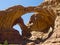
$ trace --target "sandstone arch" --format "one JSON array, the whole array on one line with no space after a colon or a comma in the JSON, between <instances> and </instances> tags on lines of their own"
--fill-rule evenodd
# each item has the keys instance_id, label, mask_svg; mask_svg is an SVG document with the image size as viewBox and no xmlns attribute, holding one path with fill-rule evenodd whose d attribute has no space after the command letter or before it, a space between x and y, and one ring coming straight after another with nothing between
<instances>
[{"instance_id":1,"label":"sandstone arch","mask_svg":"<svg viewBox=\"0 0 60 45\"><path fill-rule=\"evenodd\" d=\"M49 21L48 17L47 17L47 19L45 18L48 23L48 25L49 27L52 26L53 27L52 25L54 25L54 22L56 17L54 14L54 19L52 17L53 17L53 10L50 10L51 8L50 9L48 7L46 8L46 7L44 7L44 5L46 3L42 4L43 5L35 6L35 7L31 6L30 7L25 7L20 5L14 6L7 9L3 11L0 11L0 19L1 21L0 21L0 30L5 31L5 30L8 31L9 30L10 31L10 30L14 30L12 28L13 25L15 25L17 22L21 26L21 28L23 30L23 32L26 32L26 33L23 33L25 35L27 34L27 32L31 32L28 29L30 29L30 28L27 27L23 22L22 18L21 18L22 15L26 13L29 13L29 12L38 12L38 14L40 15L40 14L44 15L45 12L46 16L48 16L47 12L49 12L49 14L50 14L49 16L53 19L51 19L52 23ZM52 15L50 11L52 11ZM47 11L46 9L48 9ZM34 27L33 25L32 26ZM18 15L16 16L16 15ZM43 7L43 8L42 7ZM51 15L51 16L50 15ZM35 25L35 24L34 24ZM36 27L37 28L37 27ZM32 29L32 28L31 29ZM28 30L28 31L27 30Z\"/></svg>"},{"instance_id":2,"label":"sandstone arch","mask_svg":"<svg viewBox=\"0 0 60 45\"><path fill-rule=\"evenodd\" d=\"M1 38L0 38L2 42L7 39L9 44L9 40L10 39L9 36L13 35L17 33L18 36L18 38L21 38L22 36L19 36L19 32L18 31L16 32L16 31L14 31L14 29L12 28L12 26L18 23L21 26L22 23L20 24L21 21L24 22L21 20L21 17L23 14L25 14L25 13L29 13L29 12L38 12L34 8L36 7L32 7L30 6L30 7L24 7L20 5L15 6L8 8L9 9L3 10L3 11L0 11L0 35L1 35ZM26 32L27 28L26 28L26 30L23 29L24 32ZM14 33L7 33L11 31L11 32L14 32ZM5 39L4 36L6 36ZM17 39L18 41L17 42L20 41ZM10 42L10 43L13 43L13 42ZM6 35L8 34L9 36ZM14 39L15 37L13 37ZM23 24L23 25L25 25ZM4 34L4 33L6 33ZM20 22L19 22L20 21ZM3 38L2 37L3 37ZM8 38L8 39L7 39ZM12 39L12 38L11 38ZM22 40L21 40L22 41ZM15 43L15 42L14 43Z\"/></svg>"}]
</instances>

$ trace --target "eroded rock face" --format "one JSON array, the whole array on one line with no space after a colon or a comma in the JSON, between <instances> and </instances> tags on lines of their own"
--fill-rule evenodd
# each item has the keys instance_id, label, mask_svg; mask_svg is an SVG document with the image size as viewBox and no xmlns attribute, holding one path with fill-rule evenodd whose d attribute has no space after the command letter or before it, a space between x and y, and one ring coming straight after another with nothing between
<instances>
[{"instance_id":1,"label":"eroded rock face","mask_svg":"<svg viewBox=\"0 0 60 45\"><path fill-rule=\"evenodd\" d=\"M44 32L45 30L45 33L48 29L49 28L51 27L54 28L54 23L57 16L56 17L56 13L55 15L52 9L49 10L48 8L46 9L44 8L40 10L42 11L32 15L28 24L27 23L28 28L30 26L31 31L37 31ZM51 11L52 11L52 12L51 13Z\"/></svg>"},{"instance_id":2,"label":"eroded rock face","mask_svg":"<svg viewBox=\"0 0 60 45\"><path fill-rule=\"evenodd\" d=\"M37 45L48 45L49 44L49 45L60 45L60 35L59 34L60 34L60 31L59 30L60 30L60 21L59 20L60 20L60 3L59 0L52 0L51 1L49 0L47 1L47 0L40 5L36 7L38 9L42 7L43 9L48 9L48 12L47 13L48 13L48 15L52 16L53 19L54 17L56 18L56 20L54 20L54 24L56 25L54 27L53 35L43 43L42 43L44 41L40 42L40 44ZM35 23L35 20L33 21L34 18L31 19L32 20L31 22L33 22L32 25L30 24L27 25L28 26L31 25L31 27L35 27L30 29L35 29L35 28L38 29L37 25L35 25L36 23ZM40 35L36 33L32 33L33 41L35 38L39 37ZM48 33L43 34L42 38L45 38L48 37L49 32ZM51 13L52 11L49 10L52 9L54 11L54 13ZM43 10L42 11L40 11L40 13L43 12L42 14L44 14ZM54 14L56 14L56 17L55 16L53 16ZM48 19L49 23L51 23ZM53 15L50 15L50 14L53 14ZM45 34L47 34L47 35L45 36ZM34 36L36 37L34 38ZM30 39L32 39L31 37ZM36 21L37 22L38 20ZM50 12L50 14L49 13ZM39 12L39 11L38 12ZM45 18L46 19L46 18ZM34 24L35 23L35 24ZM48 23L47 23L48 24ZM33 24L34 24L34 25ZM29 27L30 28L30 27ZM36 35L35 34L36 34ZM45 36L45 37L44 36Z\"/></svg>"},{"instance_id":3,"label":"eroded rock face","mask_svg":"<svg viewBox=\"0 0 60 45\"><path fill-rule=\"evenodd\" d=\"M41 4L40 6L44 8L52 8L53 10L56 13L57 16L55 21L54 31L52 35L49 39L46 40L44 43L42 43L40 42L40 44L37 45L60 45L60 31L59 30L60 30L60 3L59 0L51 0L51 3L50 0L48 0L48 3L47 0L45 1L46 2ZM39 37L39 34L33 32L32 34L33 34L33 36L31 38L33 37L35 40L36 38L34 38L34 35L36 37L38 36ZM46 36L47 37L48 35ZM47 13L48 13L48 12ZM34 34L33 33L34 33ZM48 34L48 33L47 34Z\"/></svg>"},{"instance_id":4,"label":"eroded rock face","mask_svg":"<svg viewBox=\"0 0 60 45\"><path fill-rule=\"evenodd\" d=\"M41 36L41 38L51 37L49 36L51 34L47 33L49 31L50 27L52 27L52 31L54 30L55 22L57 16L57 13L55 13L57 11L52 9L52 8L55 8L53 6L51 7L51 6L49 6L49 5L52 5L50 4L48 5L48 3L47 2L42 3L42 4L36 7L37 8L37 10L39 10L40 9L40 11L37 11L37 13L34 14L31 16L29 23L27 24L28 28L30 28L30 31L39 31L36 33L37 35L35 37L39 38L39 36ZM34 40L34 39L32 39L32 37L34 38L34 36L33 36L34 34L32 36L30 39ZM37 34L38 32L42 32L40 34L42 35ZM45 35L47 33L47 36ZM43 34L41 34L43 32ZM39 35L38 37L37 35ZM47 3L47 6L46 3ZM41 6L43 6L41 7ZM52 33L51 33L52 34Z\"/></svg>"},{"instance_id":5,"label":"eroded rock face","mask_svg":"<svg viewBox=\"0 0 60 45\"><path fill-rule=\"evenodd\" d=\"M54 32L50 39L50 38L45 42L44 43L40 43L44 45L44 43L47 43L48 42L50 43L51 42L51 43L56 43L56 42L59 42L60 43L59 37L60 38L59 33L56 33L56 32L59 32L60 29L60 26L59 25L60 25L60 21L59 20L56 20L57 23L55 23L55 19L56 19L57 15L59 16L60 15L60 1L59 0L51 0L51 1L50 0L48 1L47 0L41 4L41 5L34 7L33 6L32 7L15 6L8 9L7 10L3 11L0 12L0 17L2 17L2 18L0 18L0 29L1 31L0 31L0 42L3 43L3 41L8 40L8 43L22 43L22 39L24 37L20 36L19 32L11 29L13 25L17 24L18 23L21 26L21 28L25 32L24 30L26 30L26 32L29 32L27 30L29 30L30 31L31 28L31 31L41 30L40 29L43 30L42 32L45 30L45 28L51 27L52 25L54 25L54 23L55 23ZM31 19L31 22L29 22L28 26L24 25L25 24L20 22L21 21L20 18L23 14L25 14L25 13L29 13L29 12L37 12L37 14L36 15L38 14L38 15L40 15L40 16L36 16L37 18L36 18L37 20L35 20L35 13L34 16L33 16L34 18L33 19ZM38 37L40 36L37 33ZM15 14L12 16L12 14ZM26 33L24 33L24 36ZM55 39L58 39L55 41ZM42 37L45 36L43 35ZM32 25L30 23L32 23ZM41 26L40 24L42 24ZM59 21L59 24L58 21ZM29 44L32 45L32 44ZM17 9L15 10L15 9ZM53 13L53 12L55 12ZM6 18L6 17L8 17ZM44 19L46 19L44 20ZM39 25L37 26L37 25ZM42 25L44 25L42 26ZM28 27L26 28L26 27ZM58 30L56 31L56 30ZM47 35L47 36L49 36ZM54 39L54 38L56 38ZM52 40L53 39L53 41ZM49 40L51 40L49 41ZM55 14L56 14L56 15ZM16 16L17 15L17 16ZM50 18L51 17L51 18ZM49 18L50 18L50 19ZM59 19L60 19L60 18ZM43 24L42 24L43 23ZM57 23L58 23L58 24ZM25 27L24 26L25 26ZM30 26L30 27L29 26ZM44 33L45 34L45 33ZM59 41L58 40L59 40ZM35 45L35 44L34 45Z\"/></svg>"},{"instance_id":6,"label":"eroded rock face","mask_svg":"<svg viewBox=\"0 0 60 45\"><path fill-rule=\"evenodd\" d=\"M57 16L56 20L55 21L55 27L53 35L43 43L39 45L49 45L47 44L52 45L60 45L60 16Z\"/></svg>"},{"instance_id":7,"label":"eroded rock face","mask_svg":"<svg viewBox=\"0 0 60 45\"><path fill-rule=\"evenodd\" d=\"M2 42L6 40L8 40L8 43L20 43L21 35L20 37L19 32L14 30L15 31L12 30L14 25L17 24L21 25L20 24L21 20L21 16L26 13L32 12L36 11L33 9L36 7L26 7L19 5L15 6L14 6L2 11L0 11L0 36L1 34L0 38L1 40L0 41ZM25 29L23 29L24 34L24 36L26 31L24 31L25 30L27 30L23 27ZM16 36L16 37L15 38L15 36ZM10 37L11 37L11 38L10 39ZM14 39L15 39L15 40L14 41Z\"/></svg>"}]
</instances>

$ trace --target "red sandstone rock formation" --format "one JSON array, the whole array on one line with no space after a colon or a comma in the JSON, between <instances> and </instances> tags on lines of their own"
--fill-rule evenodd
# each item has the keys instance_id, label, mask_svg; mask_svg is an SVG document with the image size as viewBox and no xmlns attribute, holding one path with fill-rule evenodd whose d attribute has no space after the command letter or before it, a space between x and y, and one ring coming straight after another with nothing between
<instances>
[{"instance_id":1,"label":"red sandstone rock formation","mask_svg":"<svg viewBox=\"0 0 60 45\"><path fill-rule=\"evenodd\" d=\"M0 31L0 43L4 43L5 40L7 40L9 44L21 44L22 42L22 37L17 30L7 30L5 31Z\"/></svg>"}]
</instances>

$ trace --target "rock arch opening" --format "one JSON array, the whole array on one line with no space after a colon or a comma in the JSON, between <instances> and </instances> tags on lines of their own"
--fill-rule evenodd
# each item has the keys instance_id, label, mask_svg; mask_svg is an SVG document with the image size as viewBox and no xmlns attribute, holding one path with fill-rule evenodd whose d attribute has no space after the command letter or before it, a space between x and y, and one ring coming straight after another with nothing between
<instances>
[{"instance_id":1,"label":"rock arch opening","mask_svg":"<svg viewBox=\"0 0 60 45\"><path fill-rule=\"evenodd\" d=\"M28 13L23 15L24 16L21 16L23 19L25 25L29 22L30 18L32 15L33 13L34 15L33 11L32 13ZM19 25L17 24L12 27L17 30L18 32L19 30L20 35L22 35L22 31Z\"/></svg>"}]
</instances>

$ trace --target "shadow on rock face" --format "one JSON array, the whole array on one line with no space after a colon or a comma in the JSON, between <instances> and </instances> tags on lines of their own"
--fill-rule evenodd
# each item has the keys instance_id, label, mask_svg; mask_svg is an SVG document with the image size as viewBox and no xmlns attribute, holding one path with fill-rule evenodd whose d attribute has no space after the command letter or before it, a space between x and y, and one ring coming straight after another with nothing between
<instances>
[{"instance_id":1,"label":"shadow on rock face","mask_svg":"<svg viewBox=\"0 0 60 45\"><path fill-rule=\"evenodd\" d=\"M7 30L5 31L0 31L0 43L4 43L5 40L7 40L9 44L21 44L22 42L22 37L17 30Z\"/></svg>"}]
</instances>

